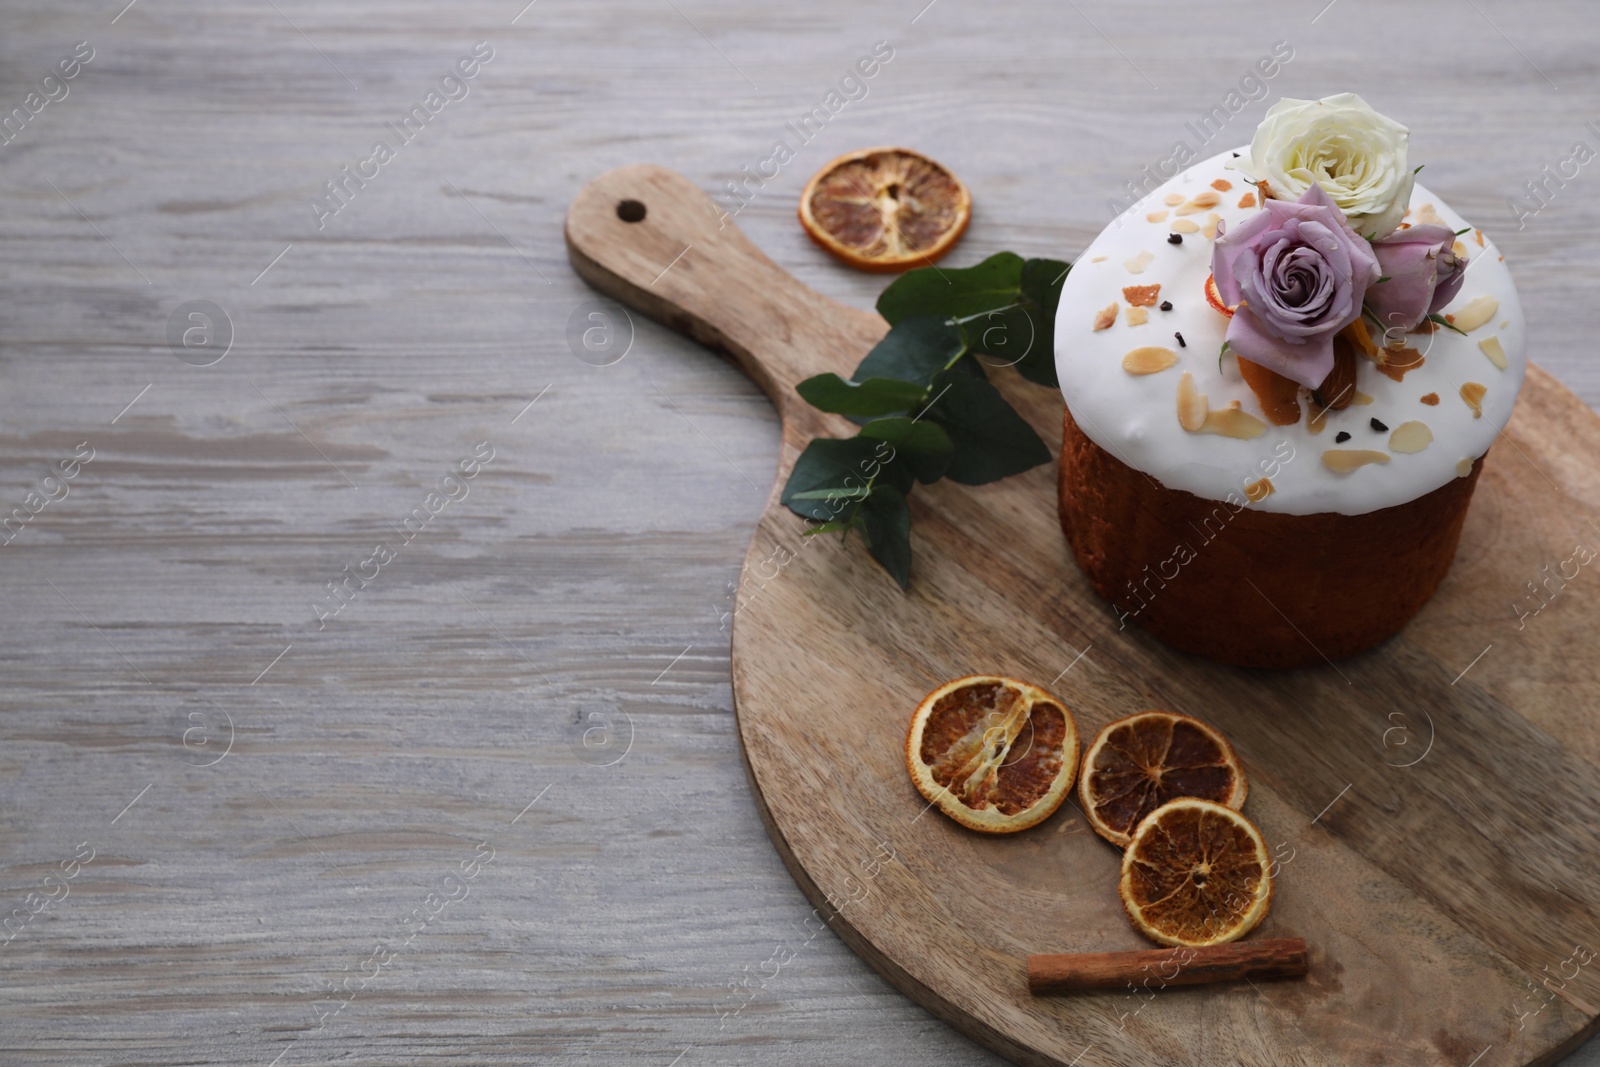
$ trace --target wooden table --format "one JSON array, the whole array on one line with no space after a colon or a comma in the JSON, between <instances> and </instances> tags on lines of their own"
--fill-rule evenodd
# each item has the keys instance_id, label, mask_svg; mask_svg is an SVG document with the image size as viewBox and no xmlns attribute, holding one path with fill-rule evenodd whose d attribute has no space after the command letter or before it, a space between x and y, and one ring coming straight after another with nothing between
<instances>
[{"instance_id":1,"label":"wooden table","mask_svg":"<svg viewBox=\"0 0 1600 1067\"><path fill-rule=\"evenodd\" d=\"M998 1063L893 991L830 935L807 937L807 906L764 837L742 769L730 704L727 619L739 560L769 487L778 429L765 398L733 368L642 318L581 342L596 297L567 269L559 225L574 190L605 168L646 159L678 168L712 191L761 167L782 139L796 154L736 218L764 250L821 292L867 308L882 281L839 269L803 238L791 213L800 184L829 157L860 145L903 141L947 162L971 183L978 211L955 264L1001 250L1073 256L1107 219L1109 201L1283 40L1295 54L1264 87L1274 97L1354 89L1412 126L1430 186L1497 236L1521 282L1535 358L1592 404L1599 402L1595 166L1525 202L1521 230L1507 199L1600 135L1586 124L1600 89L1586 8L1575 0L1298 4L1242 12L1174 3L713 4L708 1L427 3L9 3L0 40L0 107L25 109L0 151L6 297L0 312L0 515L23 513L0 533L0 905L0 1063L305 1064L325 1062ZM882 40L894 57L806 145L788 129ZM1266 103L1232 115L1212 147L1246 141ZM1596 593L1579 585L1548 610L1594 612ZM75 78L43 84L80 41ZM392 130L436 88L437 111Z\"/></svg>"}]
</instances>

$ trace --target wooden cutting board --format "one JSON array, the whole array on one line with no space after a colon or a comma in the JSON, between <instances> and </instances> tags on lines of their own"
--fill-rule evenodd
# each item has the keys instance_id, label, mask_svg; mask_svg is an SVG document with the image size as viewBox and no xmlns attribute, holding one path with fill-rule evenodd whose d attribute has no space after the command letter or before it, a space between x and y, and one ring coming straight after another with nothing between
<instances>
[{"instance_id":1,"label":"wooden cutting board","mask_svg":"<svg viewBox=\"0 0 1600 1067\"><path fill-rule=\"evenodd\" d=\"M1057 524L1053 465L975 489L943 482L912 495L914 563L910 592L901 592L855 540L801 536L809 524L777 503L791 464L812 435L850 436L850 424L810 409L793 391L797 380L828 370L848 375L887 325L807 289L758 251L687 178L643 164L606 173L577 194L565 236L576 271L604 293L732 356L769 394L784 423L779 470L743 569L733 629L733 685L739 728L755 798L776 848L825 923L906 995L997 1052L1023 1064L1391 1064L1489 1067L1552 1063L1584 1041L1600 1016L1600 665L1596 611L1600 544L1600 419L1548 375L1532 367L1513 421L1487 460L1453 571L1432 603L1401 635L1376 651L1330 666L1288 673L1245 672L1175 652L1116 619L1075 568ZM917 700L941 680L973 672L1010 674L1049 687L1072 708L1086 740L1109 719L1154 706L1198 715L1222 729L1238 748L1251 780L1247 808L1281 863L1273 911L1254 937L1302 936L1313 946L1305 981L1031 998L1024 987L1026 954L1144 948L1116 898L1119 852L1095 836L1072 804L1033 830L1000 839L971 833L925 807L903 768L906 725ZM1061 398L1004 371L997 383L1052 445L1061 441ZM760 984L775 984L804 939L794 938L761 969ZM1564 570L1571 580L1550 579L1543 601L1528 586Z\"/></svg>"}]
</instances>

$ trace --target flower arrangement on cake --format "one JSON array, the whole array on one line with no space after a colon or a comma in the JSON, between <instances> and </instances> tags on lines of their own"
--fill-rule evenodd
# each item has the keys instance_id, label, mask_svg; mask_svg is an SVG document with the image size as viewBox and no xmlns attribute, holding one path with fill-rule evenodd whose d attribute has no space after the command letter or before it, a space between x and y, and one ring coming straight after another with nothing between
<instances>
[{"instance_id":1,"label":"flower arrangement on cake","mask_svg":"<svg viewBox=\"0 0 1600 1067\"><path fill-rule=\"evenodd\" d=\"M1282 99L1269 110L1249 146L1196 164L1158 188L1104 231L1081 256L1062 288L1054 355L1067 407L1059 489L1062 524L1080 566L1123 624L1135 622L1173 646L1242 666L1298 667L1354 654L1395 634L1425 604L1449 569L1483 457L1509 417L1525 371L1523 320L1510 276L1493 244L1417 182L1406 128L1348 92L1316 101Z\"/></svg>"}]
</instances>

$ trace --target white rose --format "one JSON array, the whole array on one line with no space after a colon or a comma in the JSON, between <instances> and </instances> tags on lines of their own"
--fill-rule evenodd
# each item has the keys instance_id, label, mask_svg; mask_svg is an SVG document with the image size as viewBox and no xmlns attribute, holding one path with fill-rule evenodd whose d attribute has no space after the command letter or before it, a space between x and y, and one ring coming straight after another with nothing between
<instances>
[{"instance_id":1,"label":"white rose","mask_svg":"<svg viewBox=\"0 0 1600 1067\"><path fill-rule=\"evenodd\" d=\"M1360 235L1376 240L1396 230L1409 204L1415 175L1408 163L1409 129L1376 112L1358 94L1342 93L1317 101L1281 99L1269 109L1249 146L1256 178L1268 180L1276 198L1297 200L1314 181L1326 191Z\"/></svg>"}]
</instances>

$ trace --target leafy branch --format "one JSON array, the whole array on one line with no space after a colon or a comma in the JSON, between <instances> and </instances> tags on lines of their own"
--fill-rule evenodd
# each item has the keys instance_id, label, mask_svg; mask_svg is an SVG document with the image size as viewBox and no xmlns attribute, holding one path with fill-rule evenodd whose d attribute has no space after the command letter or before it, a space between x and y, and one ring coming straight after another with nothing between
<instances>
[{"instance_id":1,"label":"leafy branch","mask_svg":"<svg viewBox=\"0 0 1600 1067\"><path fill-rule=\"evenodd\" d=\"M1052 387L1057 385L1053 347L1055 310L1069 264L1052 259L1028 259L1004 251L967 269L918 269L901 276L881 294L876 307L892 327L847 380L829 372L798 383L798 393L817 409L846 416L862 425L856 437L844 439L814 438L798 458L780 501L799 515L819 521L807 534L859 531L871 554L904 589L908 586L911 561L909 494L917 483L929 484L945 477L966 485L985 484L1048 462L1050 450L989 381L983 366L1012 366L1029 381Z\"/></svg>"}]
</instances>

